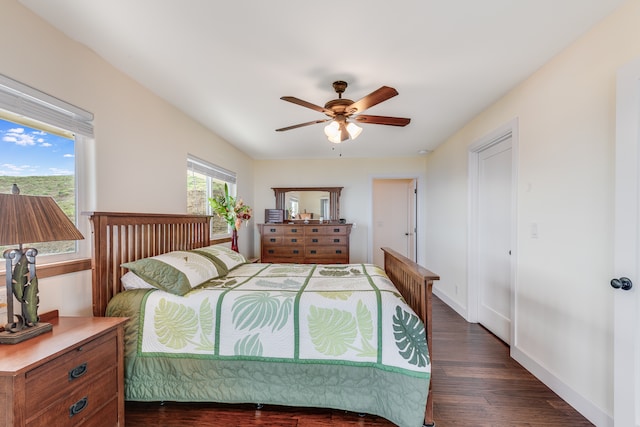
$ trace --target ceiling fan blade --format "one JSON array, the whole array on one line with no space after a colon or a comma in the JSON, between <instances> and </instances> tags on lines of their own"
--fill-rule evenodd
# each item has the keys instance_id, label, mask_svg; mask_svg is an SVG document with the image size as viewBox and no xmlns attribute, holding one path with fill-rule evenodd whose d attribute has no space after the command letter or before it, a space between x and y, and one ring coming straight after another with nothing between
<instances>
[{"instance_id":1,"label":"ceiling fan blade","mask_svg":"<svg viewBox=\"0 0 640 427\"><path fill-rule=\"evenodd\" d=\"M330 120L332 119L326 119L322 120L316 120L308 122L290 126L282 128L276 129L276 131L285 131L311 125L325 122Z\"/></svg>"},{"instance_id":2,"label":"ceiling fan blade","mask_svg":"<svg viewBox=\"0 0 640 427\"><path fill-rule=\"evenodd\" d=\"M380 88L350 105L344 110L350 114L355 114L360 113L367 109L391 98L399 94L398 93L397 90L390 87L384 86Z\"/></svg>"},{"instance_id":3,"label":"ceiling fan blade","mask_svg":"<svg viewBox=\"0 0 640 427\"><path fill-rule=\"evenodd\" d=\"M328 115L332 117L336 114L333 111L317 105L308 102L295 97L289 96L284 96L280 98L280 99L317 111Z\"/></svg>"},{"instance_id":4,"label":"ceiling fan blade","mask_svg":"<svg viewBox=\"0 0 640 427\"><path fill-rule=\"evenodd\" d=\"M359 115L351 118L351 119L361 123L376 124L388 125L395 126L405 126L409 124L411 120L410 118L389 117L385 116L365 115Z\"/></svg>"}]
</instances>

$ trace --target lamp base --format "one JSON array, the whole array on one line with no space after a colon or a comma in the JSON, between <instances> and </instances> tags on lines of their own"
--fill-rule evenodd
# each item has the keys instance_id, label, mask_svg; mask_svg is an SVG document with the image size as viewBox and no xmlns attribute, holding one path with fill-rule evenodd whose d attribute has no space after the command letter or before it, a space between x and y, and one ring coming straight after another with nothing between
<instances>
[{"instance_id":1,"label":"lamp base","mask_svg":"<svg viewBox=\"0 0 640 427\"><path fill-rule=\"evenodd\" d=\"M52 324L48 323L42 323L40 322L34 326L26 328L21 331L17 332L13 332L5 331L0 332L0 344L15 344L32 338L52 330Z\"/></svg>"}]
</instances>

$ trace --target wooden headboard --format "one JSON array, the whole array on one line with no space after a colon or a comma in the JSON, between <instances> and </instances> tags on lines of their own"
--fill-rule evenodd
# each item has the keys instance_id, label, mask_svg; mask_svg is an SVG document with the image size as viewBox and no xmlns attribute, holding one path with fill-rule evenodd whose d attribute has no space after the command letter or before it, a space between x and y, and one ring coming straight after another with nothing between
<instances>
[{"instance_id":1,"label":"wooden headboard","mask_svg":"<svg viewBox=\"0 0 640 427\"><path fill-rule=\"evenodd\" d=\"M122 291L120 278L126 271L120 265L137 259L154 256L176 250L190 250L210 245L210 216L198 215L89 212L93 237L92 256L92 274L93 312L94 316L104 316L108 302L116 294Z\"/></svg>"}]
</instances>

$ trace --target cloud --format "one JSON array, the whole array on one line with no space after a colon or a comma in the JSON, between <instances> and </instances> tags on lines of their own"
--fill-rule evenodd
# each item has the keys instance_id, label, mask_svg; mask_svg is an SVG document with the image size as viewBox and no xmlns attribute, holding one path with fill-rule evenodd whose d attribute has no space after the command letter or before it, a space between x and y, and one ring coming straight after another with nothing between
<instances>
[{"instance_id":1,"label":"cloud","mask_svg":"<svg viewBox=\"0 0 640 427\"><path fill-rule=\"evenodd\" d=\"M40 144L41 147L45 147L46 148L54 146L52 144L47 142L42 142L44 143Z\"/></svg>"},{"instance_id":2,"label":"cloud","mask_svg":"<svg viewBox=\"0 0 640 427\"><path fill-rule=\"evenodd\" d=\"M6 142L13 143L20 146L31 146L35 145L35 138L33 134L26 134L24 128L11 128L13 129L8 129L2 139L2 140Z\"/></svg>"},{"instance_id":3,"label":"cloud","mask_svg":"<svg viewBox=\"0 0 640 427\"><path fill-rule=\"evenodd\" d=\"M66 158L73 158L76 156L73 154L64 154L63 157Z\"/></svg>"}]
</instances>

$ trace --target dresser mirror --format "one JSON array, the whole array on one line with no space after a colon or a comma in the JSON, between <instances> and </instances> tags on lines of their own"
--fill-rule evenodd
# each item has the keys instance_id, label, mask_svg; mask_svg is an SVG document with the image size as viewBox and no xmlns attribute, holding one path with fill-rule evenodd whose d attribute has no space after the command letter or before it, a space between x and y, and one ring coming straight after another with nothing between
<instances>
[{"instance_id":1,"label":"dresser mirror","mask_svg":"<svg viewBox=\"0 0 640 427\"><path fill-rule=\"evenodd\" d=\"M340 194L343 187L275 187L274 190L276 202L276 209L280 209L285 210L288 214L287 221L319 221L321 217L325 221L338 221L339 217L339 204Z\"/></svg>"}]
</instances>

